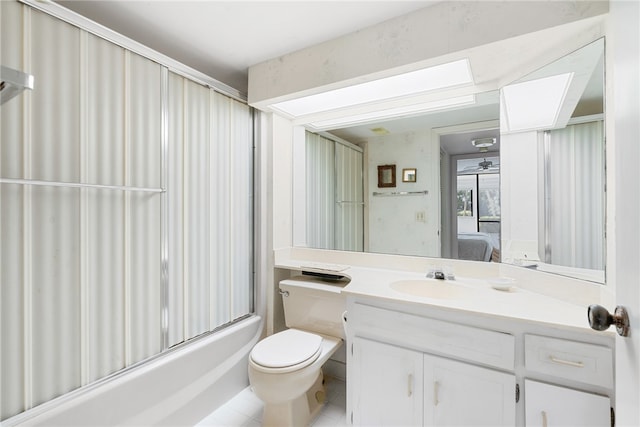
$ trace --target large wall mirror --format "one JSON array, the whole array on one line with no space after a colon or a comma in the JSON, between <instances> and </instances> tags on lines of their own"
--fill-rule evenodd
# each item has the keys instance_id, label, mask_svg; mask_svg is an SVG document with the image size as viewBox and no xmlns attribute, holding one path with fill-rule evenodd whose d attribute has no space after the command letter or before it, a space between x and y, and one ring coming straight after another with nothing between
<instances>
[{"instance_id":1,"label":"large wall mirror","mask_svg":"<svg viewBox=\"0 0 640 427\"><path fill-rule=\"evenodd\" d=\"M306 131L305 142L294 144L294 205L294 246L474 260L484 262L504 262L599 282L604 282L604 40L600 39L506 85L479 89L473 96L473 102L423 113L378 120L316 132ZM378 170L381 166L397 172L393 185L379 186ZM402 179L405 170L411 170L411 179Z\"/></svg>"}]
</instances>

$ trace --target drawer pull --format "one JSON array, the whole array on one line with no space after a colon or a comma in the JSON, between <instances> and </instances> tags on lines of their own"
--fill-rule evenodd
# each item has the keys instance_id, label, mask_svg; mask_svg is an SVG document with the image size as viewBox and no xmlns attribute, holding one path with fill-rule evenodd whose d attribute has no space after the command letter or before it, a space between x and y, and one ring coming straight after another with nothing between
<instances>
[{"instance_id":1,"label":"drawer pull","mask_svg":"<svg viewBox=\"0 0 640 427\"><path fill-rule=\"evenodd\" d=\"M573 361L561 359L551 355L549 358L553 363L559 364L573 367L582 368L584 367L584 363L580 361Z\"/></svg>"},{"instance_id":2,"label":"drawer pull","mask_svg":"<svg viewBox=\"0 0 640 427\"><path fill-rule=\"evenodd\" d=\"M548 426L547 415L546 411L542 411L541 413L542 417L542 427L546 427Z\"/></svg>"}]
</instances>

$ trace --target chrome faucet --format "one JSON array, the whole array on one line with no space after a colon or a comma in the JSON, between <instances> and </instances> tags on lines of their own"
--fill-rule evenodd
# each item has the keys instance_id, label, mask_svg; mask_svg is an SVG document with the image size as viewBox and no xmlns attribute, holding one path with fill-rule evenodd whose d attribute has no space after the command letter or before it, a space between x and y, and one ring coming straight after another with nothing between
<instances>
[{"instance_id":1,"label":"chrome faucet","mask_svg":"<svg viewBox=\"0 0 640 427\"><path fill-rule=\"evenodd\" d=\"M426 277L439 280L455 280L455 276L453 272L453 268L448 266L430 266L427 271Z\"/></svg>"}]
</instances>

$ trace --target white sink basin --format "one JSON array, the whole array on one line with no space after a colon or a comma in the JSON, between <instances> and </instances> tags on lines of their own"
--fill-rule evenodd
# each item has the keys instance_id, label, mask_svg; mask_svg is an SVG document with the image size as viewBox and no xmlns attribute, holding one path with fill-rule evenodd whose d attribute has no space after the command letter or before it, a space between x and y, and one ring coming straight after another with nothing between
<instances>
[{"instance_id":1,"label":"white sink basin","mask_svg":"<svg viewBox=\"0 0 640 427\"><path fill-rule=\"evenodd\" d=\"M445 280L425 279L417 279L415 280L403 280L392 282L390 286L392 289L398 292L416 296L440 299L453 299L462 298L471 294L473 292L468 288Z\"/></svg>"}]
</instances>

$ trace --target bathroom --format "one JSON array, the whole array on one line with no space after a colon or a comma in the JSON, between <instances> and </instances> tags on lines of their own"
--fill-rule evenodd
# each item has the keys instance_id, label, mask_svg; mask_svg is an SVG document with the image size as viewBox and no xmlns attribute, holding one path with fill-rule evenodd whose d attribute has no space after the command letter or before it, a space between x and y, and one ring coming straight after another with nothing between
<instances>
[{"instance_id":1,"label":"bathroom","mask_svg":"<svg viewBox=\"0 0 640 427\"><path fill-rule=\"evenodd\" d=\"M637 6L633 2L595 2L579 10L570 9L568 13L559 2L553 14L543 8L555 6L528 4L532 15L540 18L532 21L511 10L508 2L494 9L492 3L439 2L401 18L334 39L316 50L312 47L249 68L248 103L263 112L255 115L254 200L251 202L255 212L254 236L239 235L243 242L252 242L255 276L255 300L244 294L249 288L228 290L233 295L220 318L209 322L213 329L240 319L230 326L168 352L159 359L137 365L132 362L129 370L101 382L92 382L105 365L94 371L92 368L79 368L79 381L86 386L39 407L33 404L39 391L26 387L18 392L3 383L3 405L19 406L17 401L30 400L35 408L24 413L21 419L2 420L8 424L193 424L247 386L247 352L259 338L284 329L278 283L300 269L301 264L348 265L355 269L383 267L406 273L426 274L430 265L444 265L445 263L429 254L414 253L408 256L301 249L295 210L298 200L292 196L296 184L294 142L305 136L302 120L289 120L281 114L270 113L273 104L355 83L420 69L457 59L457 53L468 50L473 55L473 47L489 45L496 48L490 61L494 66L504 52L497 45L503 40L531 34L541 35L540 56L525 62L516 46L508 57L516 64L512 74L501 82L486 83L486 90L501 87L525 75L605 36L606 88L607 193L606 194L606 285L593 285L590 280L565 279L563 276L548 276L544 272L514 269L511 266L452 261L445 264L452 266L456 276L474 278L508 275L523 281L546 282L546 288L539 291L560 300L575 297L584 314L584 325L587 327L586 310L590 303L601 303L612 312L617 304L628 308L631 319L631 337L615 337L615 387L609 387L618 425L640 425L638 412L638 338L632 332L638 326L637 270L638 239L629 237L637 228L634 214L635 198L627 195L637 193L637 165L639 160L634 142L637 139L637 118L638 116L637 96L619 96L627 93L637 93ZM177 196L193 204L199 199L207 205L215 200L211 186L215 186L215 197L224 197L239 210L247 208L234 198L231 189L242 191L250 180L246 174L223 175L200 188L196 179L184 173L185 182L157 182L159 171L149 170L149 177L130 172L138 188L160 188L179 184L185 191ZM184 236L167 234L171 243L185 236L184 269L181 273L192 279L208 274L202 268L201 256L219 263L224 270L223 261L215 261L234 246L220 246L214 250L198 239L192 230L203 225L208 230L228 219L230 213L215 213L212 220L196 215L197 209L184 210L192 227L183 229ZM172 62L168 85L185 91L169 94L168 103L173 104L176 99L197 99L199 95L219 107L228 106L228 112L221 113L240 118L246 111L242 106L242 91L221 84L226 99L207 93L201 95L188 83L178 79L190 72ZM9 337L37 360L40 347L26 343L30 338L38 338L47 331L31 330L32 337L11 331L11 318L5 304L9 304L5 285L9 263L16 263L10 254L11 249L3 246L3 350ZM155 300L171 302L169 314L179 306L194 316L202 307L198 302L204 299L215 299L208 293L184 292L182 300L175 293L154 295ZM120 227L146 226L152 229L142 236L148 239L155 229L163 229L163 218L157 215L143 216L149 212L136 212L136 199L133 195L123 204L131 212L131 220ZM195 338L205 331L201 325L190 323L152 330L169 343L178 340L180 333ZM29 18L22 15L22 23L10 21L3 2L3 55L14 55L18 49L6 41L12 25L29 25ZM23 69L44 68L44 60L64 61L66 57L50 59L46 54L21 63ZM207 152L183 151L193 163L184 163L186 171L206 166L199 162ZM93 212L92 195L73 206L60 202L62 214L77 208ZM169 275L176 273L171 263L176 251L184 249L151 240L158 248L166 248L169 262ZM50 8L52 14L64 19L56 4L28 1L24 7ZM7 373L27 364L3 356L3 380ZM403 167L416 167L418 184L429 173L435 173L428 165L400 165L398 174ZM131 348L125 358L133 361L152 350L144 346ZM151 203L152 212L162 212L163 195L143 198ZM14 375L27 381L37 381L38 369L27 369ZM132 160L155 156L158 164L163 154L133 150ZM367 59L356 64L351 59L365 46L373 50ZM22 250L38 252L39 229L29 230L34 243ZM160 271L150 278L161 282L162 256L146 269ZM93 53L93 37L80 36L80 48ZM106 77L91 69L92 61L80 62L80 73ZM443 10L459 18L459 27L440 20ZM299 71L321 69L329 49L333 62L326 64L326 73L308 73ZM97 306L91 305L78 312L78 316L92 318ZM43 136L37 125L29 128L34 145ZM92 239L81 241L71 249L94 248ZM39 81L54 82L56 75L47 80L36 79L33 94L25 92L24 99L35 96ZM6 117L10 102L3 104L3 129L13 116ZM140 65L134 55L123 62L133 69ZM224 162L215 165L215 173L230 173ZM78 344L83 353L94 351L91 342ZM472 318L450 318L443 313L440 319L464 323ZM481 28L471 24L493 18L499 25L484 24ZM16 227L5 222L2 241ZM15 178L4 163L1 179ZM3 208L12 202L5 202L6 189L17 184L3 183ZM217 85L198 73L198 84ZM144 86L141 84L124 85L132 94ZM91 169L78 170L78 176L92 178ZM104 408L120 406L122 418ZM63 175L55 181L74 181L76 177ZM368 195L378 190L370 177ZM417 42L429 38L434 40L427 48ZM34 110L43 107L25 102L24 108ZM170 210L174 193L169 194L170 219L177 212ZM167 158L170 163L176 154L168 147ZM113 102L108 89L98 93ZM130 50L144 49L144 46L123 45ZM91 126L81 127L80 132L91 134ZM49 105L57 105L61 98L48 99ZM398 188L413 188L399 179ZM487 329L503 329L500 325L486 324ZM79 274L95 274L93 269L81 270ZM133 254L137 239L128 242ZM234 132L247 132L241 123ZM614 342L613 327L606 338ZM97 177L109 177L109 171L102 171ZM93 232L92 222L81 226ZM31 267L31 260L22 266L25 272ZM219 354L217 349L226 348L230 354ZM127 120L148 120L142 115ZM42 165L34 159L33 171ZM130 397L126 405L120 400L122 396ZM102 58L104 65L112 61L111 57ZM384 43L374 43L380 33ZM511 332L515 334L531 332L523 329ZM402 37L395 29L402 28L406 32ZM169 131L171 134L173 117L169 117ZM186 369L188 366L200 367L201 371ZM91 294L80 294L78 298L90 298ZM62 231L74 224L61 224ZM100 270L108 280L117 280ZM23 306L37 312L38 306ZM127 303L135 305L143 302L132 300ZM29 201L22 202L26 208L31 208ZM128 267L135 278L136 268ZM11 216L3 211L3 221ZM93 28L92 33L99 34L100 28ZM251 283L251 279L240 279L240 282ZM45 151L44 157L57 154ZM145 100L162 104L163 100ZM153 55L143 50L143 57ZM48 297L59 298L60 295L48 294ZM87 330L77 332L85 337ZM167 233L172 227L172 221L167 226ZM29 214L37 219L37 212ZM135 112L136 105L128 106Z\"/></svg>"}]
</instances>

